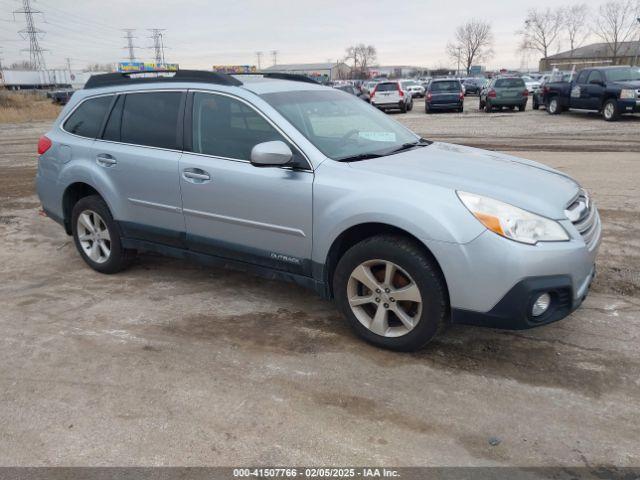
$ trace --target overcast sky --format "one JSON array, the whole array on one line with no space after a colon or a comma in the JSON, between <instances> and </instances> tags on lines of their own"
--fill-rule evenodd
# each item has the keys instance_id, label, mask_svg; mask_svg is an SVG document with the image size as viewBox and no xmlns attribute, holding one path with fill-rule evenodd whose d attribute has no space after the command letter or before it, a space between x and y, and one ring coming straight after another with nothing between
<instances>
[{"instance_id":1,"label":"overcast sky","mask_svg":"<svg viewBox=\"0 0 640 480\"><path fill-rule=\"evenodd\" d=\"M412 65L432 67L454 65L446 57L445 46L452 38L456 26L474 17L490 21L493 25L495 54L486 64L489 68L527 66L517 51L518 38L515 32L521 27L528 7L558 6L558 0L536 0L529 3L521 0L315 0L195 0L189 1L149 0L35 0L32 7L44 13L35 17L37 26L46 32L41 39L41 46L50 50L45 55L47 67L63 66L68 56L76 69L91 63L117 62L126 58L122 28L136 28L136 54L140 60L152 61L148 28L165 28L166 61L180 63L181 67L208 68L215 64L256 64L256 51L264 51L262 67L272 65L271 50L278 50L278 63L324 62L341 58L347 46L361 42L377 47L379 65ZM22 5L18 0L0 0L0 54L5 64L28 58L28 52L20 52L20 48L28 48L28 42L20 39L18 31L24 27L24 15L16 15L15 22L11 12ZM536 68L538 55L530 55L528 67ZM601 2L597 0L584 0L594 11Z\"/></svg>"}]
</instances>

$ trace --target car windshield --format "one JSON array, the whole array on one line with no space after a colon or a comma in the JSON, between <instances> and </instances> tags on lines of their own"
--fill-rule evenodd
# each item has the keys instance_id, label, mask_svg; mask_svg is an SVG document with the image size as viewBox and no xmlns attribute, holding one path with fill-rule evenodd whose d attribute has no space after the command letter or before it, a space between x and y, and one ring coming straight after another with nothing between
<instances>
[{"instance_id":1,"label":"car windshield","mask_svg":"<svg viewBox=\"0 0 640 480\"><path fill-rule=\"evenodd\" d=\"M292 124L303 135L326 156L335 160L342 160L355 157L386 155L410 143L419 143L419 137L380 111L357 98L334 90L323 91L298 91L263 94L262 98L272 106Z\"/></svg>"},{"instance_id":2,"label":"car windshield","mask_svg":"<svg viewBox=\"0 0 640 480\"><path fill-rule=\"evenodd\" d=\"M605 74L608 81L635 81L640 80L640 68L636 67L628 67L626 68L620 68L605 70Z\"/></svg>"},{"instance_id":3,"label":"car windshield","mask_svg":"<svg viewBox=\"0 0 640 480\"><path fill-rule=\"evenodd\" d=\"M460 89L460 83L457 81L435 81L437 82L432 82L430 88L432 92L458 92Z\"/></svg>"},{"instance_id":4,"label":"car windshield","mask_svg":"<svg viewBox=\"0 0 640 480\"><path fill-rule=\"evenodd\" d=\"M402 83L404 87L409 87L417 85L418 84L414 81L404 81Z\"/></svg>"},{"instance_id":5,"label":"car windshield","mask_svg":"<svg viewBox=\"0 0 640 480\"><path fill-rule=\"evenodd\" d=\"M519 88L525 86L524 81L520 78L504 78L496 80L495 85L496 88Z\"/></svg>"}]
</instances>

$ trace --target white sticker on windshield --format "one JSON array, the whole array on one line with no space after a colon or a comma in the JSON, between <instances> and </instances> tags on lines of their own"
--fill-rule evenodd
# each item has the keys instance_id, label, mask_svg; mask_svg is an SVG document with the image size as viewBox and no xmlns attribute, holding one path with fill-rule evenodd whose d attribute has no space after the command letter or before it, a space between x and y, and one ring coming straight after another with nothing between
<instances>
[{"instance_id":1,"label":"white sticker on windshield","mask_svg":"<svg viewBox=\"0 0 640 480\"><path fill-rule=\"evenodd\" d=\"M358 132L359 137L372 141L381 142L396 142L396 134L392 132L383 132L363 131Z\"/></svg>"}]
</instances>

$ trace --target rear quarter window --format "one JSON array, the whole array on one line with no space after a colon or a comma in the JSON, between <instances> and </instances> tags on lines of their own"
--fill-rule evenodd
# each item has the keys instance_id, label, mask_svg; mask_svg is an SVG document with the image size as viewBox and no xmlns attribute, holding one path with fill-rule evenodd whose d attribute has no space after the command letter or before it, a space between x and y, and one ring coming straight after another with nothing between
<instances>
[{"instance_id":1,"label":"rear quarter window","mask_svg":"<svg viewBox=\"0 0 640 480\"><path fill-rule=\"evenodd\" d=\"M111 103L113 97L109 95L86 100L78 106L64 123L63 129L68 132L80 136L93 139L97 137L104 118Z\"/></svg>"}]
</instances>

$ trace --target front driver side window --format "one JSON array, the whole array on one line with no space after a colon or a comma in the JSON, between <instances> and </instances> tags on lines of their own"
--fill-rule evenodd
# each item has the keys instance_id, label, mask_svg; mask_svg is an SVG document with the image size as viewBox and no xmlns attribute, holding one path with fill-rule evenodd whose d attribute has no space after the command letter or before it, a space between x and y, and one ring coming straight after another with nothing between
<instances>
[{"instance_id":1,"label":"front driver side window","mask_svg":"<svg viewBox=\"0 0 640 480\"><path fill-rule=\"evenodd\" d=\"M265 119L252 108L240 101L224 95L201 93L195 93L193 101L192 136L193 152L232 159L249 160L252 148L257 144L264 142L278 140L288 143Z\"/></svg>"}]
</instances>

